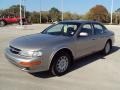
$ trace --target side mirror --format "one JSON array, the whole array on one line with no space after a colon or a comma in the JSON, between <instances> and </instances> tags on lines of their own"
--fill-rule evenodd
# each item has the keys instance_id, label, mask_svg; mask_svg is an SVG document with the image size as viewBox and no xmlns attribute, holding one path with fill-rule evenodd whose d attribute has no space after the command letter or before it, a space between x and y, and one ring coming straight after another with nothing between
<instances>
[{"instance_id":1,"label":"side mirror","mask_svg":"<svg viewBox=\"0 0 120 90\"><path fill-rule=\"evenodd\" d=\"M82 32L78 35L81 37L87 37L88 35L88 33L84 32Z\"/></svg>"}]
</instances>

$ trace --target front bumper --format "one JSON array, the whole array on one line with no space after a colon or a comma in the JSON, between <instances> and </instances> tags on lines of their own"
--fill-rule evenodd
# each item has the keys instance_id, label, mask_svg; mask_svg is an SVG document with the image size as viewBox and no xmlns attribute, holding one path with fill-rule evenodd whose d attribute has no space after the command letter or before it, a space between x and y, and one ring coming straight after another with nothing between
<instances>
[{"instance_id":1,"label":"front bumper","mask_svg":"<svg viewBox=\"0 0 120 90\"><path fill-rule=\"evenodd\" d=\"M27 72L32 73L43 71L45 71L49 70L49 63L48 65L49 59L47 62L44 57L39 57L35 58L29 57L23 57L19 55L13 54L9 49L8 47L5 51L5 55L8 60L9 61L13 64L18 67L22 70ZM21 65L21 62L29 63L32 64L31 62L40 62L40 63L33 66L31 66L27 65L29 66ZM36 63L33 63L34 64Z\"/></svg>"}]
</instances>

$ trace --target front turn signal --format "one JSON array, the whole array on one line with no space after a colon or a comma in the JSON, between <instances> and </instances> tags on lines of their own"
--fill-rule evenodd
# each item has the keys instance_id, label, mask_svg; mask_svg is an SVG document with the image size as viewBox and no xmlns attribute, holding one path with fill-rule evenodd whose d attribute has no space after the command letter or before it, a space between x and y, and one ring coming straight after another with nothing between
<instances>
[{"instance_id":1,"label":"front turn signal","mask_svg":"<svg viewBox=\"0 0 120 90\"><path fill-rule=\"evenodd\" d=\"M25 67L33 67L41 64L41 61L32 61L30 62L19 62L19 65Z\"/></svg>"}]
</instances>

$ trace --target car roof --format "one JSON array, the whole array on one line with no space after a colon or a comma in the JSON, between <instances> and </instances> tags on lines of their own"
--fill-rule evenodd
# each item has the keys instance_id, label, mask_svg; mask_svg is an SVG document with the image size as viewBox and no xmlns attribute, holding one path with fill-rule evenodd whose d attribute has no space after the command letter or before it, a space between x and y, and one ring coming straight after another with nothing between
<instances>
[{"instance_id":1,"label":"car roof","mask_svg":"<svg viewBox=\"0 0 120 90\"><path fill-rule=\"evenodd\" d=\"M73 23L77 24L88 23L97 23L102 24L100 22L87 20L66 20L58 22L61 23Z\"/></svg>"}]
</instances>

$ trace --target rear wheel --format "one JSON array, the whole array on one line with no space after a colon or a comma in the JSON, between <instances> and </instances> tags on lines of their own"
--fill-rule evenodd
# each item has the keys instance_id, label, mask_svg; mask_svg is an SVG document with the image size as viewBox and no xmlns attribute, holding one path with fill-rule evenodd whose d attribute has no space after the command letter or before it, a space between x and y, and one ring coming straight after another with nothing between
<instances>
[{"instance_id":1,"label":"rear wheel","mask_svg":"<svg viewBox=\"0 0 120 90\"><path fill-rule=\"evenodd\" d=\"M111 45L110 41L107 41L107 42L102 52L104 52L102 53L106 55L110 53L112 48L112 43Z\"/></svg>"},{"instance_id":2,"label":"rear wheel","mask_svg":"<svg viewBox=\"0 0 120 90\"><path fill-rule=\"evenodd\" d=\"M0 27L5 26L6 22L5 24L5 21L0 21L0 26L2 26Z\"/></svg>"},{"instance_id":3,"label":"rear wheel","mask_svg":"<svg viewBox=\"0 0 120 90\"><path fill-rule=\"evenodd\" d=\"M54 75L60 76L65 74L65 72L66 74L69 69L71 64L71 58L69 54L65 53L59 53L61 54L57 54L53 59L53 61L51 65L50 72Z\"/></svg>"}]
</instances>

